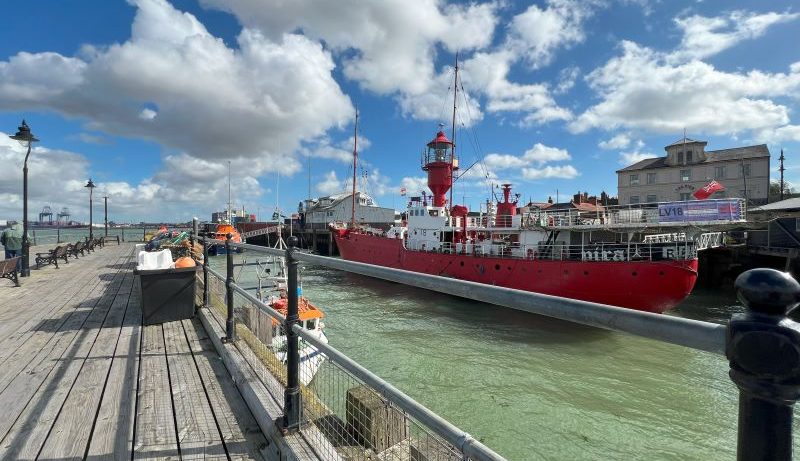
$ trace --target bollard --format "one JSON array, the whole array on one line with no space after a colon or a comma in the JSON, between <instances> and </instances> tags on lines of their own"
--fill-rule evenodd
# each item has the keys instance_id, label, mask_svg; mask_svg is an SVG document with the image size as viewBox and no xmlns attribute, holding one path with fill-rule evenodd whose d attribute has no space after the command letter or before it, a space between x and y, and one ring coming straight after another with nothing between
<instances>
[{"instance_id":1,"label":"bollard","mask_svg":"<svg viewBox=\"0 0 800 461\"><path fill-rule=\"evenodd\" d=\"M292 236L288 240L288 246L286 250L287 278L287 295L288 299L287 312L284 328L286 332L287 350L287 384L284 397L284 412L282 428L285 434L298 431L300 424L300 401L299 368L300 363L299 352L298 336L292 327L299 322L298 301L298 262L294 257L294 253L297 249L298 237Z\"/></svg>"},{"instance_id":2,"label":"bollard","mask_svg":"<svg viewBox=\"0 0 800 461\"><path fill-rule=\"evenodd\" d=\"M232 239L232 234L228 233L225 242L227 269L226 286L227 315L226 324L226 334L225 341L230 342L235 341L234 304L234 292L232 286L234 282L233 255L233 249L231 245Z\"/></svg>"},{"instance_id":3,"label":"bollard","mask_svg":"<svg viewBox=\"0 0 800 461\"><path fill-rule=\"evenodd\" d=\"M800 397L800 324L788 318L786 314L800 303L800 284L788 274L772 269L754 269L741 274L735 281L738 299L747 307L747 312L733 315L729 324L726 345L726 355L730 362L730 377L740 390L737 452L737 459L741 461L760 460L790 460L792 456L792 406Z\"/></svg>"},{"instance_id":4,"label":"bollard","mask_svg":"<svg viewBox=\"0 0 800 461\"><path fill-rule=\"evenodd\" d=\"M208 308L210 304L209 301L208 269L209 259L209 253L208 246L207 235L204 235L203 241L203 284L204 288L203 297L203 307Z\"/></svg>"}]
</instances>

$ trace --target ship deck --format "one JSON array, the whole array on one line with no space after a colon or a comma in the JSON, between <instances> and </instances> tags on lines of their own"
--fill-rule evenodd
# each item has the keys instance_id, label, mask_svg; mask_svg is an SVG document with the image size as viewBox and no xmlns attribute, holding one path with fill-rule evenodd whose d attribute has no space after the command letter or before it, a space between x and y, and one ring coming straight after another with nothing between
<instances>
[{"instance_id":1,"label":"ship deck","mask_svg":"<svg viewBox=\"0 0 800 461\"><path fill-rule=\"evenodd\" d=\"M133 244L118 245L109 245L69 263L33 270L18 289L0 279L0 459L266 459L263 448L268 444L199 320L188 320L142 327L139 288L133 273Z\"/></svg>"}]
</instances>

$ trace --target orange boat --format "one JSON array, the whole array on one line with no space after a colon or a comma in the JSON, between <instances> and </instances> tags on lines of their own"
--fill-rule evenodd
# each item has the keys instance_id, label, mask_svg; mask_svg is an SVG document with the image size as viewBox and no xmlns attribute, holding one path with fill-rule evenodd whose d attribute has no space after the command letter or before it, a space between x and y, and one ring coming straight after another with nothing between
<instances>
[{"instance_id":1,"label":"orange boat","mask_svg":"<svg viewBox=\"0 0 800 461\"><path fill-rule=\"evenodd\" d=\"M240 234L233 225L225 222L221 222L217 226L215 230L208 233L211 238L218 240L226 240L228 234L232 234L232 242L237 243L242 243L242 238ZM214 244L209 247L209 255L213 256L226 254L225 246L220 244ZM241 248L238 248L234 251L241 253Z\"/></svg>"}]
</instances>

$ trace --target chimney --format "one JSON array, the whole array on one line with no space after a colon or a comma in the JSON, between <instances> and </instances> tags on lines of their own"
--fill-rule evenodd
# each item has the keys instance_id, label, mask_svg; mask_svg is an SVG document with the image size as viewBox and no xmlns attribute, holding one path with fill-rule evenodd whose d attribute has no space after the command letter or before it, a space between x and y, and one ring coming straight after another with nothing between
<instances>
[{"instance_id":1,"label":"chimney","mask_svg":"<svg viewBox=\"0 0 800 461\"><path fill-rule=\"evenodd\" d=\"M554 203L552 196L549 196L548 199L547 203L552 204Z\"/></svg>"},{"instance_id":2,"label":"chimney","mask_svg":"<svg viewBox=\"0 0 800 461\"><path fill-rule=\"evenodd\" d=\"M590 203L592 205L597 206L597 203L598 201L596 196L593 196L588 198L588 203Z\"/></svg>"},{"instance_id":3,"label":"chimney","mask_svg":"<svg viewBox=\"0 0 800 461\"><path fill-rule=\"evenodd\" d=\"M582 195L580 191L578 193L573 196L573 203L576 204L581 204L582 202Z\"/></svg>"}]
</instances>

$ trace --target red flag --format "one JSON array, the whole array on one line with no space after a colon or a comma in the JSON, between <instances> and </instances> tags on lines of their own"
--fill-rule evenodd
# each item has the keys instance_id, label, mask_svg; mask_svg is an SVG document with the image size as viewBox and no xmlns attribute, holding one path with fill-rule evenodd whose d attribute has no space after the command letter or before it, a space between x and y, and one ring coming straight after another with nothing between
<instances>
[{"instance_id":1,"label":"red flag","mask_svg":"<svg viewBox=\"0 0 800 461\"><path fill-rule=\"evenodd\" d=\"M709 184L701 188L694 192L694 197L699 200L704 200L706 199L716 192L726 190L721 184L714 180L712 180Z\"/></svg>"},{"instance_id":2,"label":"red flag","mask_svg":"<svg viewBox=\"0 0 800 461\"><path fill-rule=\"evenodd\" d=\"M405 196L407 191L405 187L401 187L400 190L400 194L401 196Z\"/></svg>"}]
</instances>

